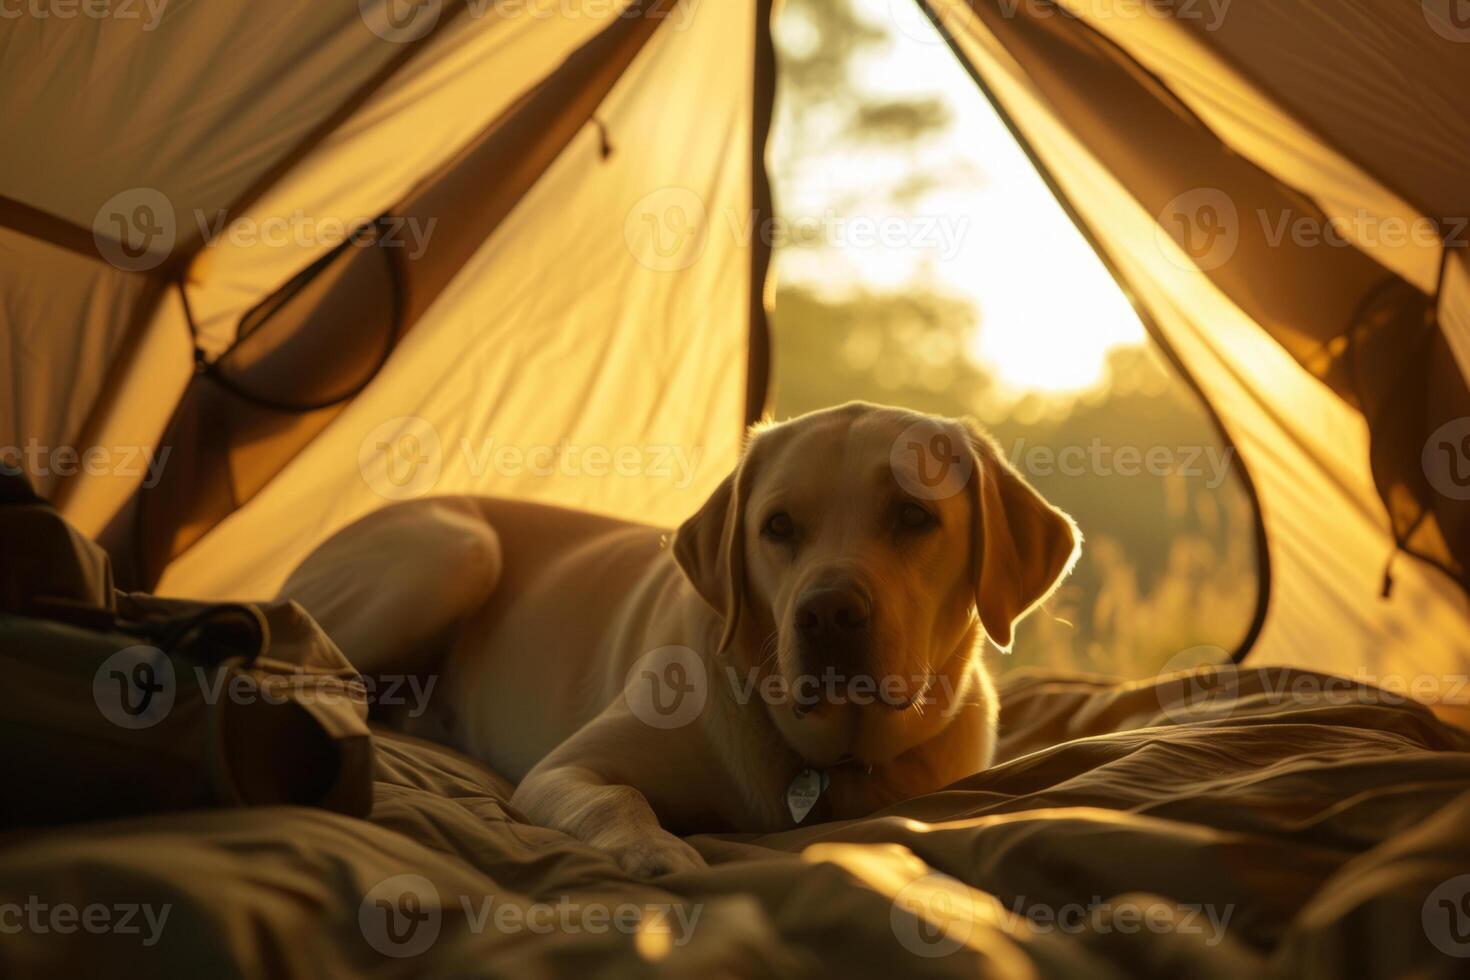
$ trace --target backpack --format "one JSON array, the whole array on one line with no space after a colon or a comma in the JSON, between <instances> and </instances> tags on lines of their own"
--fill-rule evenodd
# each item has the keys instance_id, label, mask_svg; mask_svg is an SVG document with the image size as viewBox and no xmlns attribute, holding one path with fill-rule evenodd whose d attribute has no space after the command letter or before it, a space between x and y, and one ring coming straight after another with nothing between
<instances>
[{"instance_id":1,"label":"backpack","mask_svg":"<svg viewBox=\"0 0 1470 980\"><path fill-rule=\"evenodd\" d=\"M210 603L115 591L108 556L33 492L24 479L0 465L0 674L10 683L0 706L0 829L203 807L287 804L316 806L365 817L372 804L372 747L364 683L341 652L302 607L291 601Z\"/></svg>"}]
</instances>

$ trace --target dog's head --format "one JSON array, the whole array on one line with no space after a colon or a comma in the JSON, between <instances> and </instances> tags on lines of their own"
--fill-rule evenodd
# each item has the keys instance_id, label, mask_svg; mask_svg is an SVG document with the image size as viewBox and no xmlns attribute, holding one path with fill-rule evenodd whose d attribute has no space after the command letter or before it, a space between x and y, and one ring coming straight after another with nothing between
<instances>
[{"instance_id":1,"label":"dog's head","mask_svg":"<svg viewBox=\"0 0 1470 980\"><path fill-rule=\"evenodd\" d=\"M760 689L784 694L761 699L788 743L813 765L828 765L849 754L867 762L883 762L938 733L972 681L979 628L1001 649L1009 649L1015 623L1048 596L1076 559L1079 538L1072 520L1042 499L1006 462L988 437L972 424L858 402L753 430L741 462L676 534L674 555L698 592L725 620L721 646L741 668L778 681Z\"/></svg>"}]
</instances>

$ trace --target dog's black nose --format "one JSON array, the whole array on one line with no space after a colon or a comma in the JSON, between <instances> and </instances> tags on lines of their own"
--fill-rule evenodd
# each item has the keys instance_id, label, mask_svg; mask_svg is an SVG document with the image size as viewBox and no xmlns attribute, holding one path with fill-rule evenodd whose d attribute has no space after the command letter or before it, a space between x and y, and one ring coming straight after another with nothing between
<instances>
[{"instance_id":1,"label":"dog's black nose","mask_svg":"<svg viewBox=\"0 0 1470 980\"><path fill-rule=\"evenodd\" d=\"M864 631L870 622L871 612L869 600L862 592L852 587L824 587L810 590L802 596L795 613L795 626L802 635L815 639L831 639L850 638Z\"/></svg>"}]
</instances>

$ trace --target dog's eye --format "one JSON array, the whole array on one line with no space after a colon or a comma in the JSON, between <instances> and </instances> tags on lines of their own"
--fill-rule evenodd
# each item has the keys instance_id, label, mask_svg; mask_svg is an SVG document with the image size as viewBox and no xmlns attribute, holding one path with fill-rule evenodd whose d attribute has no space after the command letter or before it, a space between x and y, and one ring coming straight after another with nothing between
<instances>
[{"instance_id":1,"label":"dog's eye","mask_svg":"<svg viewBox=\"0 0 1470 980\"><path fill-rule=\"evenodd\" d=\"M907 502L902 505L899 511L898 520L901 527L909 529L919 529L928 527L937 523L936 518L926 509L917 503Z\"/></svg>"},{"instance_id":2,"label":"dog's eye","mask_svg":"<svg viewBox=\"0 0 1470 980\"><path fill-rule=\"evenodd\" d=\"M788 514L784 512L777 512L767 518L762 528L762 533L769 537L780 540L788 539L794 535L795 529L794 523Z\"/></svg>"}]
</instances>

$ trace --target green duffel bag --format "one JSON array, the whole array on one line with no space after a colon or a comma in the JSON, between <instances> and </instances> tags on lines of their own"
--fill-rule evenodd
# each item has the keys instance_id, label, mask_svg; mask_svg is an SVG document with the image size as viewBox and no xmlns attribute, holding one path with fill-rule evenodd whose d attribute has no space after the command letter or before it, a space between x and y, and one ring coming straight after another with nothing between
<instances>
[{"instance_id":1,"label":"green duffel bag","mask_svg":"<svg viewBox=\"0 0 1470 980\"><path fill-rule=\"evenodd\" d=\"M196 807L286 804L312 805L360 816L371 810L371 738L367 723L367 696L359 675L317 624L295 602L207 603L111 592L107 557L42 502L12 486L0 491L0 562L25 568L0 575L0 670L9 692L0 702L0 827L33 826Z\"/></svg>"}]
</instances>

